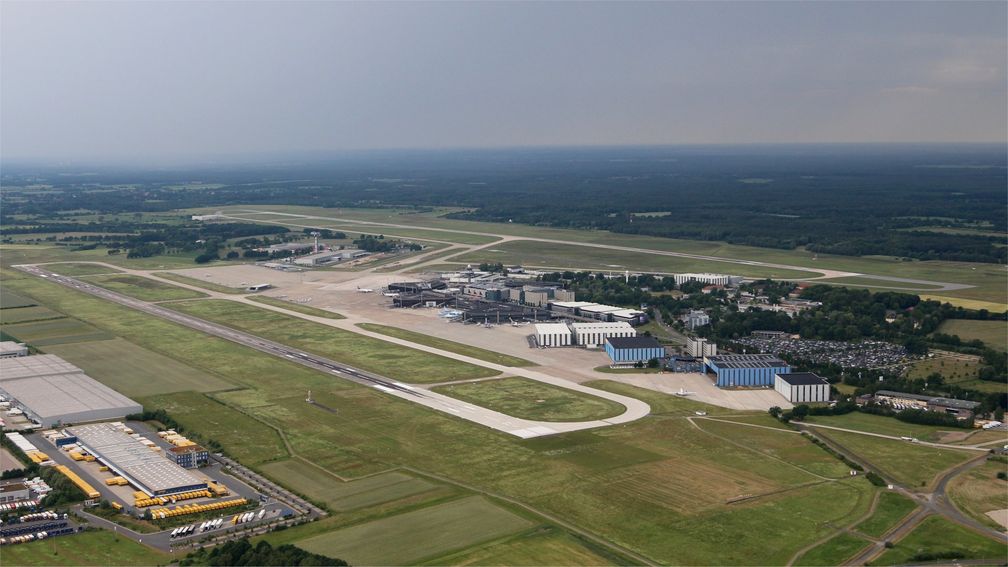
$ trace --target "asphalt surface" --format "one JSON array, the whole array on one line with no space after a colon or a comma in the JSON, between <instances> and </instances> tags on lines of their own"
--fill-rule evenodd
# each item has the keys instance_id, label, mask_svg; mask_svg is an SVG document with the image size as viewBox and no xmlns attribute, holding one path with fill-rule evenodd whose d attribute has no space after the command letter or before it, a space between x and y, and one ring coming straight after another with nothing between
<instances>
[{"instance_id":1,"label":"asphalt surface","mask_svg":"<svg viewBox=\"0 0 1008 567\"><path fill-rule=\"evenodd\" d=\"M198 331L225 339L292 362L329 374L335 378L351 381L418 404L522 438L530 438L624 423L649 415L650 407L645 403L636 399L600 391L526 369L499 367L512 373L530 377L540 381L618 401L627 408L623 414L603 420L572 422L548 422L522 419L481 407L441 394L395 381L391 379L357 369L327 358L303 352L288 346L202 319L117 293L74 278L63 276L36 265L16 265L16 269L70 288L159 317ZM381 340L398 343L420 350L435 350L390 337L380 336ZM461 359L468 358L446 352L445 356ZM366 331L354 330L360 334L369 335ZM484 362L480 362L482 366L496 367Z\"/></svg>"}]
</instances>

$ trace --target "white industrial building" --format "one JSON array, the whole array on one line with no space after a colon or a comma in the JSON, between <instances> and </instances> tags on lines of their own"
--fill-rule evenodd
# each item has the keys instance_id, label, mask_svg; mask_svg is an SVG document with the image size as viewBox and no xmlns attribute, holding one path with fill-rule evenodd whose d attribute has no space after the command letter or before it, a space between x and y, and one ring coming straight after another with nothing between
<instances>
[{"instance_id":1,"label":"white industrial building","mask_svg":"<svg viewBox=\"0 0 1008 567\"><path fill-rule=\"evenodd\" d=\"M706 312L698 310L692 310L683 318L687 328L691 330L710 324L710 317Z\"/></svg>"},{"instance_id":2,"label":"white industrial building","mask_svg":"<svg viewBox=\"0 0 1008 567\"><path fill-rule=\"evenodd\" d=\"M571 346L573 343L571 330L566 324L560 323L540 323L535 325L537 344L541 347L548 347Z\"/></svg>"},{"instance_id":3,"label":"white industrial building","mask_svg":"<svg viewBox=\"0 0 1008 567\"><path fill-rule=\"evenodd\" d=\"M616 337L637 337L637 332L629 323L623 322L585 322L583 323L571 323L570 327L573 332L575 344L591 347L596 347L604 344L607 338Z\"/></svg>"},{"instance_id":4,"label":"white industrial building","mask_svg":"<svg viewBox=\"0 0 1008 567\"><path fill-rule=\"evenodd\" d=\"M26 345L12 341L0 341L0 358L6 358L23 357L28 355L28 349Z\"/></svg>"},{"instance_id":5,"label":"white industrial building","mask_svg":"<svg viewBox=\"0 0 1008 567\"><path fill-rule=\"evenodd\" d=\"M114 419L142 411L141 405L89 377L79 368L54 355L37 355L11 358L0 358L0 392L9 399L11 405L23 410L27 416L46 428L63 423L76 423Z\"/></svg>"},{"instance_id":6,"label":"white industrial building","mask_svg":"<svg viewBox=\"0 0 1008 567\"><path fill-rule=\"evenodd\" d=\"M681 274L674 274L673 277L677 286L681 286L684 283L691 281L697 281L705 284L726 286L729 285L735 285L741 282L742 277L722 274L704 273L685 273Z\"/></svg>"},{"instance_id":7,"label":"white industrial building","mask_svg":"<svg viewBox=\"0 0 1008 567\"><path fill-rule=\"evenodd\" d=\"M828 402L830 398L830 390L828 381L813 373L790 373L775 375L774 386L775 390L789 402L796 403Z\"/></svg>"},{"instance_id":8,"label":"white industrial building","mask_svg":"<svg viewBox=\"0 0 1008 567\"><path fill-rule=\"evenodd\" d=\"M687 343L687 353L691 356L697 358L703 358L709 356L713 356L717 355L717 346L715 343L709 342L704 338L690 338Z\"/></svg>"}]
</instances>

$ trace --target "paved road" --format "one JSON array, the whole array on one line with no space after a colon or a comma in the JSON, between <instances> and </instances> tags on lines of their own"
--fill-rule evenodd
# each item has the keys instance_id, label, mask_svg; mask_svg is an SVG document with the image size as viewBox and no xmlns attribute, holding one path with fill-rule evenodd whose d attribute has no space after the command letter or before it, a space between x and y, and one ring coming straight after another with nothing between
<instances>
[{"instance_id":1,"label":"paved road","mask_svg":"<svg viewBox=\"0 0 1008 567\"><path fill-rule=\"evenodd\" d=\"M372 334L357 328L354 332L373 335L382 340L429 351L534 379L562 387L580 391L616 401L627 409L623 414L608 419L576 422L547 422L521 419L467 403L457 399L356 369L327 358L306 353L288 346L218 324L126 296L73 278L62 276L37 265L17 265L16 269L82 292L138 310L208 334L216 336L331 375L335 378L351 381L418 404L523 438L529 438L601 427L633 421L650 414L650 407L642 401L591 388L533 371L496 365L381 335ZM328 323L332 321L308 316L304 318ZM257 307L271 307L256 303Z\"/></svg>"},{"instance_id":2,"label":"paved road","mask_svg":"<svg viewBox=\"0 0 1008 567\"><path fill-rule=\"evenodd\" d=\"M902 437L863 431L859 430L806 422L802 422L800 426L840 431L882 438L899 441L910 442ZM933 447L988 452L990 448L986 448L974 445L960 445L921 441L915 441L914 444Z\"/></svg>"},{"instance_id":3,"label":"paved road","mask_svg":"<svg viewBox=\"0 0 1008 567\"><path fill-rule=\"evenodd\" d=\"M533 237L514 236L456 229L436 228L413 225L367 221L261 210L243 210L248 213L266 213L284 217L334 221L364 226L386 227L437 231L449 233L465 234L500 238L497 242L475 247L472 250L499 245L504 242L515 240L523 240L553 244L570 245L663 256L677 257L735 264L820 273L819 278L805 278L810 280L857 276L884 281L925 284L931 286L940 286L939 288L922 290L931 292L952 291L976 287L971 285L946 282L938 282L905 278L896 278L806 266L801 266L728 258L716 256L595 243ZM236 220L264 222L262 218L251 219L225 215Z\"/></svg>"}]
</instances>

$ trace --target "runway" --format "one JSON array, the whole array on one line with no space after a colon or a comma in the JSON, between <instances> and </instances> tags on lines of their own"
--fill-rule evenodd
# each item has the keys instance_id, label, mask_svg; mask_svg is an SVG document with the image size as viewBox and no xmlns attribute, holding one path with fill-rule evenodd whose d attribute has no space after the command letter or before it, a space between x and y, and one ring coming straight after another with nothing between
<instances>
[{"instance_id":1,"label":"runway","mask_svg":"<svg viewBox=\"0 0 1008 567\"><path fill-rule=\"evenodd\" d=\"M374 388L384 393L419 404L441 412L522 438L529 438L607 426L635 420L648 415L650 407L639 400L607 393L606 398L616 398L628 409L622 414L609 419L578 422L546 422L521 419L474 405L434 392L426 390L348 366L327 358L303 352L288 346L196 317L174 311L102 288L74 278L63 276L35 265L15 265L14 268L29 274L178 324L211 335L216 336L313 369L343 380ZM569 388L579 390L593 390L572 383Z\"/></svg>"}]
</instances>

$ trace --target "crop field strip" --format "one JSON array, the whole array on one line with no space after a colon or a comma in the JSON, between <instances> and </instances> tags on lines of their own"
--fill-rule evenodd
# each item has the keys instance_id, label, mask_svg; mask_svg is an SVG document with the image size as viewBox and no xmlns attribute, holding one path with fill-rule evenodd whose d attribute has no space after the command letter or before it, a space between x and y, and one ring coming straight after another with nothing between
<instances>
[{"instance_id":1,"label":"crop field strip","mask_svg":"<svg viewBox=\"0 0 1008 567\"><path fill-rule=\"evenodd\" d=\"M64 314L56 312L42 306L30 306L28 307L9 308L0 310L0 325L22 323L64 318Z\"/></svg>"},{"instance_id":2,"label":"crop field strip","mask_svg":"<svg viewBox=\"0 0 1008 567\"><path fill-rule=\"evenodd\" d=\"M267 474L273 478L281 479L282 484L317 501L324 503L334 511L343 512L385 503L433 491L440 487L431 482L399 472L388 472L350 481L341 481L317 469L297 460L283 460L264 464L261 468Z\"/></svg>"},{"instance_id":3,"label":"crop field strip","mask_svg":"<svg viewBox=\"0 0 1008 567\"><path fill-rule=\"evenodd\" d=\"M349 527L301 541L297 545L309 551L343 558L352 564L379 565L403 565L442 555L451 551L463 549L532 527L534 523L499 507L478 496L466 498ZM389 542L389 545L374 545L377 540Z\"/></svg>"},{"instance_id":4,"label":"crop field strip","mask_svg":"<svg viewBox=\"0 0 1008 567\"><path fill-rule=\"evenodd\" d=\"M589 546L583 541L552 527L541 527L462 551L453 553L426 561L420 564L433 566L450 565L462 567L467 566L500 565L525 566L547 565L560 567L603 566L627 564L627 559L615 556L597 546Z\"/></svg>"},{"instance_id":5,"label":"crop field strip","mask_svg":"<svg viewBox=\"0 0 1008 567\"><path fill-rule=\"evenodd\" d=\"M3 325L4 332L15 337L20 341L29 343L33 346L40 347L90 341L112 339L112 335L79 320L67 317L58 319L7 325Z\"/></svg>"}]
</instances>

